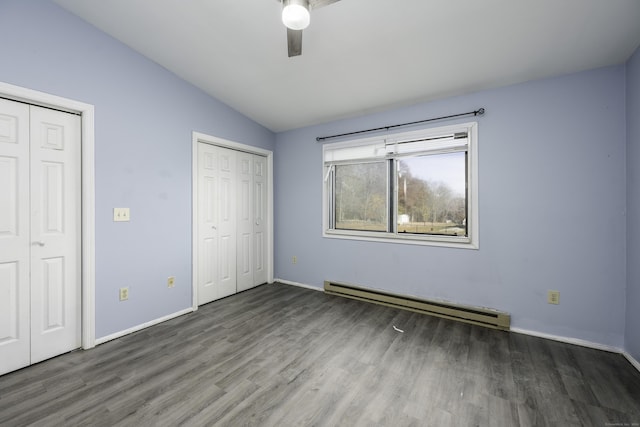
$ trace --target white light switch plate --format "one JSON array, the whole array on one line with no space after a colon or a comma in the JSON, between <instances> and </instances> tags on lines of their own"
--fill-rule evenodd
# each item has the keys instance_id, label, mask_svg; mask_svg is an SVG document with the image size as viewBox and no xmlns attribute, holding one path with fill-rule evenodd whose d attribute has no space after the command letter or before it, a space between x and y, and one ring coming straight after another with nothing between
<instances>
[{"instance_id":1,"label":"white light switch plate","mask_svg":"<svg viewBox=\"0 0 640 427\"><path fill-rule=\"evenodd\" d=\"M130 212L129 208L114 208L113 211L113 221L115 222L130 221Z\"/></svg>"}]
</instances>

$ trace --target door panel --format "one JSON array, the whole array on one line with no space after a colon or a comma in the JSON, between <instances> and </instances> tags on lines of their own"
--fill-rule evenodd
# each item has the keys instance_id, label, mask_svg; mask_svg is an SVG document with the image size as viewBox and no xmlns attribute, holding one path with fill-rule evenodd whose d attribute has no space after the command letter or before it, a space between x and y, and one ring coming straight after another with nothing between
<instances>
[{"instance_id":1,"label":"door panel","mask_svg":"<svg viewBox=\"0 0 640 427\"><path fill-rule=\"evenodd\" d=\"M18 161L17 157L0 156L0 180L3 184L0 187L0 199L3 209L0 210L0 238L15 237L17 234L18 214L19 210L18 199L18 186L19 182L18 175Z\"/></svg>"},{"instance_id":2,"label":"door panel","mask_svg":"<svg viewBox=\"0 0 640 427\"><path fill-rule=\"evenodd\" d=\"M29 105L0 99L0 324L0 374L30 365L29 273L29 198L24 196L29 194Z\"/></svg>"},{"instance_id":3,"label":"door panel","mask_svg":"<svg viewBox=\"0 0 640 427\"><path fill-rule=\"evenodd\" d=\"M267 248L266 232L267 220L267 163L265 157L254 155L254 171L253 175L254 189L253 193L254 199L253 205L254 209L253 234L254 238L253 259L253 285L256 286L267 282L267 270L266 266Z\"/></svg>"},{"instance_id":4,"label":"door panel","mask_svg":"<svg viewBox=\"0 0 640 427\"><path fill-rule=\"evenodd\" d=\"M64 212L65 208L64 191L64 164L56 162L43 162L41 164L42 179L43 185L42 191L41 218L40 230L46 235L64 235Z\"/></svg>"},{"instance_id":5,"label":"door panel","mask_svg":"<svg viewBox=\"0 0 640 427\"><path fill-rule=\"evenodd\" d=\"M18 284L18 266L15 261L10 263L4 263L0 264L0 295L4 296L0 300L0 316L2 316L2 320L0 323L0 346L4 343L17 340L19 337L18 331L19 323L19 313L17 301L19 289Z\"/></svg>"},{"instance_id":6,"label":"door panel","mask_svg":"<svg viewBox=\"0 0 640 427\"><path fill-rule=\"evenodd\" d=\"M218 158L215 147L199 143L198 148L198 222L198 245L199 257L198 264L199 268L198 277L198 304L204 304L218 298L217 280L218 276L218 261L216 257L218 252L218 213L216 200L218 196Z\"/></svg>"},{"instance_id":7,"label":"door panel","mask_svg":"<svg viewBox=\"0 0 640 427\"><path fill-rule=\"evenodd\" d=\"M237 283L237 290L242 291L253 287L253 246L252 242L253 228L253 195L252 180L253 158L253 154L238 152L238 195L239 199L237 204L238 208L238 219L237 230L238 234Z\"/></svg>"},{"instance_id":8,"label":"door panel","mask_svg":"<svg viewBox=\"0 0 640 427\"><path fill-rule=\"evenodd\" d=\"M198 148L198 226L199 252L198 267L199 271L198 284L198 304L201 305L232 294L236 292L236 273L235 269L236 257L235 229L236 215L234 188L235 184L235 158L232 150L225 150L211 145L199 143Z\"/></svg>"},{"instance_id":9,"label":"door panel","mask_svg":"<svg viewBox=\"0 0 640 427\"><path fill-rule=\"evenodd\" d=\"M202 271L200 280L201 286L201 291L205 294L211 293L213 296L207 298L215 299L216 292L215 289L215 285L217 274L217 263L214 262L216 250L216 244L217 240L213 238L205 238L202 245L203 251L202 255L204 260L211 260L202 265Z\"/></svg>"},{"instance_id":10,"label":"door panel","mask_svg":"<svg viewBox=\"0 0 640 427\"><path fill-rule=\"evenodd\" d=\"M31 106L30 124L31 146L30 166L31 172L31 338L31 364L80 347L80 342L80 208L80 117L72 114Z\"/></svg>"},{"instance_id":11,"label":"door panel","mask_svg":"<svg viewBox=\"0 0 640 427\"><path fill-rule=\"evenodd\" d=\"M42 278L42 287L44 306L43 304L42 331L46 333L57 329L65 327L64 306L64 299L65 291L64 286L65 282L64 271L64 258L59 257L42 260L41 267L43 271Z\"/></svg>"},{"instance_id":12,"label":"door panel","mask_svg":"<svg viewBox=\"0 0 640 427\"><path fill-rule=\"evenodd\" d=\"M220 265L219 285L218 294L218 298L222 298L226 296L234 294L236 291L235 276L235 263L231 260L235 259L235 254L232 253L235 247L234 241L236 236L223 235L220 239L220 244L218 250L218 258Z\"/></svg>"},{"instance_id":13,"label":"door panel","mask_svg":"<svg viewBox=\"0 0 640 427\"><path fill-rule=\"evenodd\" d=\"M0 263L0 375L7 372L26 366L30 364L30 341L28 323L21 319L28 311L28 306L23 301L28 299L21 291L18 262Z\"/></svg>"},{"instance_id":14,"label":"door panel","mask_svg":"<svg viewBox=\"0 0 640 427\"><path fill-rule=\"evenodd\" d=\"M237 235L236 226L237 222L236 217L236 154L233 150L217 147L221 162L220 175L220 192L218 201L221 214L219 219L218 226L220 237L219 259L220 265L219 293L217 298L220 298L234 294L237 290L236 285L236 241Z\"/></svg>"}]
</instances>

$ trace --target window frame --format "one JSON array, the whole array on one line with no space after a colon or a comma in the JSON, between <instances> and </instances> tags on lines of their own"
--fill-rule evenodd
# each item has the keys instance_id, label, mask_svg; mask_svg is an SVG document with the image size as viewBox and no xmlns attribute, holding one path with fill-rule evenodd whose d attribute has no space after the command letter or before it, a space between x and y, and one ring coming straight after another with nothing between
<instances>
[{"instance_id":1,"label":"window frame","mask_svg":"<svg viewBox=\"0 0 640 427\"><path fill-rule=\"evenodd\" d=\"M322 150L322 229L323 237L330 238L432 246L472 249L479 249L478 200L478 139L477 122L464 123L430 128L387 135L324 144ZM397 233L398 190L397 161L403 158L427 154L437 154L454 151L466 153L467 236L454 236L402 233ZM409 154L390 154L383 158L387 160L393 159L388 167L392 169L387 176L387 208L391 229L387 231L373 231L349 230L330 228L334 220L335 201L333 197L335 193L335 165L372 162L372 159L365 159L327 161L327 152L342 149L351 149L356 148L365 150L385 144L389 145L396 141L404 141L436 138L443 135L452 135L466 131L468 143L464 149L449 148L456 146L455 142L445 146Z\"/></svg>"}]
</instances>

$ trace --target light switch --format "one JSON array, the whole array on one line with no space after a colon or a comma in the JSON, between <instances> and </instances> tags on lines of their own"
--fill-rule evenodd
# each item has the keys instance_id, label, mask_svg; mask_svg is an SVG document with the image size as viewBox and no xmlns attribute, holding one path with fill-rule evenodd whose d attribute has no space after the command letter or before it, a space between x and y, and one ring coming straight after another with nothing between
<instances>
[{"instance_id":1,"label":"light switch","mask_svg":"<svg viewBox=\"0 0 640 427\"><path fill-rule=\"evenodd\" d=\"M129 208L114 208L113 211L113 221L115 222L130 221L130 212Z\"/></svg>"}]
</instances>

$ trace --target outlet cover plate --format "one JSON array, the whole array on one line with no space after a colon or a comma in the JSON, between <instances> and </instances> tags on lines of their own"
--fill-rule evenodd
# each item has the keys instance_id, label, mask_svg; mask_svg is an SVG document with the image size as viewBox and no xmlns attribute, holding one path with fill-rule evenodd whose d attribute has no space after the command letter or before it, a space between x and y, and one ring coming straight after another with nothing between
<instances>
[{"instance_id":1,"label":"outlet cover plate","mask_svg":"<svg viewBox=\"0 0 640 427\"><path fill-rule=\"evenodd\" d=\"M130 209L128 208L114 208L113 211L113 221L116 222L126 222L130 221Z\"/></svg>"}]
</instances>

